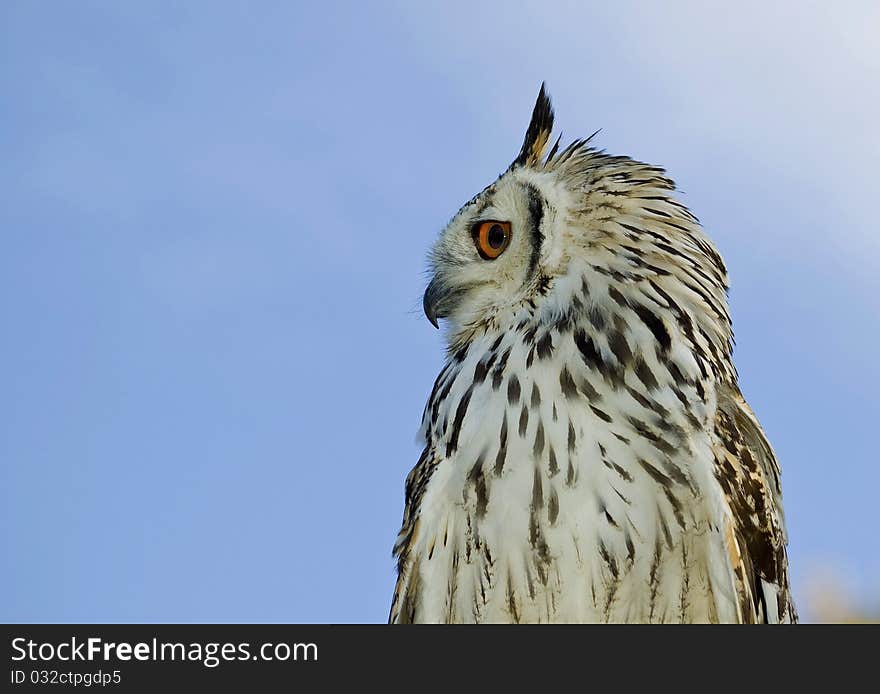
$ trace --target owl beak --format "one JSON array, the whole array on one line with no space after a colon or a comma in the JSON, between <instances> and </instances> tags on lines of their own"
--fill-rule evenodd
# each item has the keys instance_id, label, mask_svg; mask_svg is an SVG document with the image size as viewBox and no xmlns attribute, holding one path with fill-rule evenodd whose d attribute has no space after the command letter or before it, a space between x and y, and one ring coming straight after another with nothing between
<instances>
[{"instance_id":1,"label":"owl beak","mask_svg":"<svg viewBox=\"0 0 880 694\"><path fill-rule=\"evenodd\" d=\"M456 309L466 291L470 285L462 286L448 282L442 275L435 275L425 291L423 299L423 311L430 322L435 328L439 328L438 319L449 317Z\"/></svg>"},{"instance_id":2,"label":"owl beak","mask_svg":"<svg viewBox=\"0 0 880 694\"><path fill-rule=\"evenodd\" d=\"M425 314L429 321L435 328L439 328L438 322L438 318L443 317L437 310L441 302L443 292L441 290L436 276L428 286L424 294L423 301L423 309Z\"/></svg>"}]
</instances>

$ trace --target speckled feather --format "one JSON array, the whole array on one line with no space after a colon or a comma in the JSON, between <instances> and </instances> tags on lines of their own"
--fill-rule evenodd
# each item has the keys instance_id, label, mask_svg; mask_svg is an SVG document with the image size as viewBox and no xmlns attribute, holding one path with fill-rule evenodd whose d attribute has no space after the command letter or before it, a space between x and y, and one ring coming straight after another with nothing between
<instances>
[{"instance_id":1,"label":"speckled feather","mask_svg":"<svg viewBox=\"0 0 880 694\"><path fill-rule=\"evenodd\" d=\"M553 126L553 110L542 86L521 152L500 178L464 206L442 234L431 255L434 277L424 297L427 315L447 319L448 357L425 407L421 432L425 449L407 479L404 518L394 550L398 571L390 622L782 622L797 620L789 588L779 466L759 424L740 393L731 357L732 338L724 263L694 216L674 197L674 186L661 169L593 149L588 138L545 153ZM482 259L474 247L473 226L486 219L511 222L511 244L497 260Z\"/></svg>"}]
</instances>

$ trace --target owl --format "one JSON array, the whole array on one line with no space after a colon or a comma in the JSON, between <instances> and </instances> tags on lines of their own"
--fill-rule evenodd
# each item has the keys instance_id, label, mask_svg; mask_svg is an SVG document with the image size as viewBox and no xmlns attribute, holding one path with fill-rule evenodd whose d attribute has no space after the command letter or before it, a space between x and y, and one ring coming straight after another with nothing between
<instances>
[{"instance_id":1,"label":"owl","mask_svg":"<svg viewBox=\"0 0 880 694\"><path fill-rule=\"evenodd\" d=\"M432 278L424 294L424 311L430 323L446 322L447 358L426 403L419 436L425 448L406 480L403 522L394 547L398 573L390 614L390 623L438 622L795 622L796 612L791 598L779 466L761 426L740 392L734 367L725 264L695 217L675 196L675 186L662 169L595 149L590 138L549 146L555 113L542 84L520 152L498 179L464 205L443 231L430 254Z\"/></svg>"}]
</instances>

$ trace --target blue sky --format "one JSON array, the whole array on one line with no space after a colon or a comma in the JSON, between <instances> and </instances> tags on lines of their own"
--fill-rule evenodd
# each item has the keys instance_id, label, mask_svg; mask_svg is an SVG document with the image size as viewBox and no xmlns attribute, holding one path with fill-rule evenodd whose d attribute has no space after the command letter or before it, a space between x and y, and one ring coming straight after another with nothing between
<instances>
[{"instance_id":1,"label":"blue sky","mask_svg":"<svg viewBox=\"0 0 880 694\"><path fill-rule=\"evenodd\" d=\"M2 317L0 427L3 621L385 621L394 578L390 551L402 512L404 477L418 456L414 432L442 356L441 337L419 312L427 249L452 214L506 166L518 150L538 86L546 79L566 139L602 130L596 140L603 148L665 166L728 260L741 384L782 460L795 590L809 618L812 585L826 573L866 603L880 599L877 445L880 325L877 217L880 103L877 5L654 3L186 3L5 2L0 9L0 313Z\"/></svg>"}]
</instances>

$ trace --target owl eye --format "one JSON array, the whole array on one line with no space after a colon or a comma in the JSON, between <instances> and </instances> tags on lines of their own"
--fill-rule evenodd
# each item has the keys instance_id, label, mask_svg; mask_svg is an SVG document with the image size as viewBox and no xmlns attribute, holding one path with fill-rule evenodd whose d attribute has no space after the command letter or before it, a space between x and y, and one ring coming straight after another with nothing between
<instances>
[{"instance_id":1,"label":"owl eye","mask_svg":"<svg viewBox=\"0 0 880 694\"><path fill-rule=\"evenodd\" d=\"M511 234L511 226L510 222L494 221L484 221L476 224L473 230L474 241L480 255L483 259L490 260L497 258L509 245Z\"/></svg>"}]
</instances>

